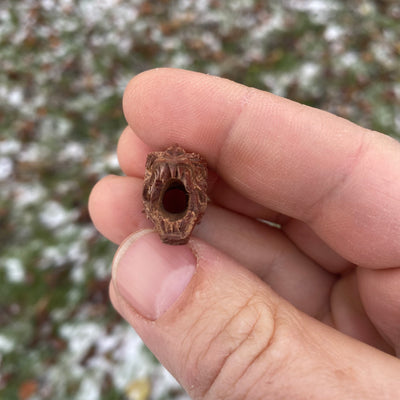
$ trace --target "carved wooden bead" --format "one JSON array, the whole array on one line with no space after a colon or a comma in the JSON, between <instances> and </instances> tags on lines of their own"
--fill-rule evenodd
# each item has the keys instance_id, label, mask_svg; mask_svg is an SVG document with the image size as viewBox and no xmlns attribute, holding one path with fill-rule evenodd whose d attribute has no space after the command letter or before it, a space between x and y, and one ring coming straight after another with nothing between
<instances>
[{"instance_id":1,"label":"carved wooden bead","mask_svg":"<svg viewBox=\"0 0 400 400\"><path fill-rule=\"evenodd\" d=\"M155 230L159 233L161 239L165 244L178 245L187 243L194 227L199 223L207 207L207 165L205 161L198 153L188 153L181 147L174 145L164 151L149 153L147 157L143 191L143 202L146 215L153 222Z\"/></svg>"}]
</instances>

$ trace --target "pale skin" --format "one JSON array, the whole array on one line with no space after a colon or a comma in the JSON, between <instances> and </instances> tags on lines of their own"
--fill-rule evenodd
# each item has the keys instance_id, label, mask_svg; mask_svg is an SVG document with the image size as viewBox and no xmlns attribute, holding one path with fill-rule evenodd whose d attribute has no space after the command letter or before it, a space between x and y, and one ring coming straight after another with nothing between
<instances>
[{"instance_id":1,"label":"pale skin","mask_svg":"<svg viewBox=\"0 0 400 400\"><path fill-rule=\"evenodd\" d=\"M98 230L118 245L131 233L151 226L142 212L141 195L146 155L150 151L164 149L175 143L206 158L210 169L209 195L212 201L190 244L198 259L196 274L183 294L160 318L150 321L139 315L122 297L114 285L110 286L111 298L115 307L134 328L153 352L195 399L400 399L400 197L400 144L385 135L365 129L331 114L226 80L188 71L161 69L141 73L128 84L123 103L127 125L118 142L118 157L124 176L107 176L94 187L89 204L91 216ZM280 230L256 220L268 220L280 224Z\"/></svg>"}]
</instances>

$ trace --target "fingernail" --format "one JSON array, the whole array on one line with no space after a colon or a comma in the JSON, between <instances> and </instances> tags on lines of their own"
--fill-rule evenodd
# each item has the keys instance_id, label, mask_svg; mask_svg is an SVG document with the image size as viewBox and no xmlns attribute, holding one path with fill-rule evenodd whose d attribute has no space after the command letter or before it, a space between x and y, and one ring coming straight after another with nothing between
<instances>
[{"instance_id":1,"label":"fingernail","mask_svg":"<svg viewBox=\"0 0 400 400\"><path fill-rule=\"evenodd\" d=\"M118 250L113 262L113 282L118 293L140 314L147 319L156 320L179 298L194 274L196 266L196 258L187 245L175 246L163 244L157 234L150 230L144 230L129 236Z\"/></svg>"}]
</instances>

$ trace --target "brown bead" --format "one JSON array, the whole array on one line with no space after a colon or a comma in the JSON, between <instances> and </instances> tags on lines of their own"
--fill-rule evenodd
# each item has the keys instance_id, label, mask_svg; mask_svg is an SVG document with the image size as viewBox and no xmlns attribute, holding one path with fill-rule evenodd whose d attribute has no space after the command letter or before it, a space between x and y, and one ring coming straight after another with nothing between
<instances>
[{"instance_id":1,"label":"brown bead","mask_svg":"<svg viewBox=\"0 0 400 400\"><path fill-rule=\"evenodd\" d=\"M188 153L181 147L174 145L164 151L149 153L147 157L143 191L143 202L146 215L153 222L155 230L159 233L161 239L165 244L178 245L187 243L194 227L199 223L207 207L207 165L205 161L198 153Z\"/></svg>"}]
</instances>

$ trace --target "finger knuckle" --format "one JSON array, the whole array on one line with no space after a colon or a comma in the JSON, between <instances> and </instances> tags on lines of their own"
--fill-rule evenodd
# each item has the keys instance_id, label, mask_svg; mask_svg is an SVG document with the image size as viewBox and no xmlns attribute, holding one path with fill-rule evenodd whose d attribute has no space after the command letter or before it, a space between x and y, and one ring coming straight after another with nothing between
<instances>
[{"instance_id":1,"label":"finger knuckle","mask_svg":"<svg viewBox=\"0 0 400 400\"><path fill-rule=\"evenodd\" d=\"M256 293L250 296L244 303L236 307L216 324L214 319L209 315L209 325L216 329L206 329L204 319L194 331L203 337L205 333L208 337L206 345L198 348L194 345L185 363L185 373L191 395L196 399L245 399L261 376L267 376L269 380L273 380L286 362L286 353L275 349L277 328L280 324L279 311L276 305L267 303L264 296Z\"/></svg>"}]
</instances>

